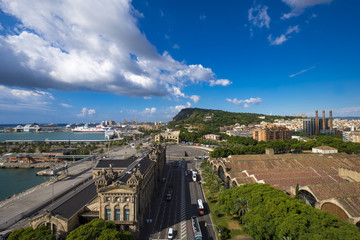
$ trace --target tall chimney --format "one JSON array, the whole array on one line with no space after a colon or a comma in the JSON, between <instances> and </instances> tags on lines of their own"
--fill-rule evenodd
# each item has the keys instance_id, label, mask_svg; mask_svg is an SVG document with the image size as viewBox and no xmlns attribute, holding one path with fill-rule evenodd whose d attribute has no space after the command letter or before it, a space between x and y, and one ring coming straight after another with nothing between
<instances>
[{"instance_id":1,"label":"tall chimney","mask_svg":"<svg viewBox=\"0 0 360 240\"><path fill-rule=\"evenodd\" d=\"M319 123L318 114L318 110L316 110L315 113L316 118L315 119L315 134L319 134Z\"/></svg>"},{"instance_id":2,"label":"tall chimney","mask_svg":"<svg viewBox=\"0 0 360 240\"><path fill-rule=\"evenodd\" d=\"M323 110L322 113L322 120L323 124L322 129L325 130L326 128L325 112L325 110Z\"/></svg>"},{"instance_id":3,"label":"tall chimney","mask_svg":"<svg viewBox=\"0 0 360 240\"><path fill-rule=\"evenodd\" d=\"M329 113L329 129L332 130L333 130L332 115L332 110L330 110Z\"/></svg>"}]
</instances>

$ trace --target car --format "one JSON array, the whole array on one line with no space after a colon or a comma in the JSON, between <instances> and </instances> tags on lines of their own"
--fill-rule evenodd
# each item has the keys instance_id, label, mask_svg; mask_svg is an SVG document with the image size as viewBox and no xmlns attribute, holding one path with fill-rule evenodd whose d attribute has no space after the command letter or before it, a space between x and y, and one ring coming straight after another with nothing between
<instances>
[{"instance_id":1,"label":"car","mask_svg":"<svg viewBox=\"0 0 360 240\"><path fill-rule=\"evenodd\" d=\"M173 239L173 228L169 228L168 233L168 239Z\"/></svg>"}]
</instances>

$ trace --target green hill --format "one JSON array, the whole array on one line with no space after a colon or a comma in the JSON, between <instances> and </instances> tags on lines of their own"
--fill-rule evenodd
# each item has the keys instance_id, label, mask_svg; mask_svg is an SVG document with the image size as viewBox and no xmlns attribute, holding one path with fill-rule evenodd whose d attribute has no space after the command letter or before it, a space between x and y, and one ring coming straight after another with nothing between
<instances>
[{"instance_id":1,"label":"green hill","mask_svg":"<svg viewBox=\"0 0 360 240\"><path fill-rule=\"evenodd\" d=\"M194 108L185 108L180 111L173 119L173 121L169 122L169 127L178 128L182 128L186 125L196 126L200 129L205 128L209 128L213 129L217 127L228 125L233 125L237 123L241 125L247 125L251 123L259 123L262 121L272 122L276 119L283 118L287 119L291 119L295 117L283 116L277 116L252 113L238 113L230 112L219 110L206 109ZM260 119L259 116L265 116L265 119Z\"/></svg>"}]
</instances>

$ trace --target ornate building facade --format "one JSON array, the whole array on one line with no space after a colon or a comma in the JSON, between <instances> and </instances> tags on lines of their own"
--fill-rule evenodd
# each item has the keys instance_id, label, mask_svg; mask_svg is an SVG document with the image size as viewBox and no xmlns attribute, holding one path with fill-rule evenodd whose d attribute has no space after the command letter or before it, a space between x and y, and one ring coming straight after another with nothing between
<instances>
[{"instance_id":1,"label":"ornate building facade","mask_svg":"<svg viewBox=\"0 0 360 240\"><path fill-rule=\"evenodd\" d=\"M98 162L93 170L93 179L83 186L79 188L76 193L72 192L71 195L65 195L63 201L55 206L49 208L47 212L30 220L30 225L34 228L41 225L47 225L52 231L60 236L64 236L81 224L89 221L95 218L100 218L105 220L114 221L119 229L131 231L135 238L139 238L140 230L144 222L145 214L148 210L153 193L157 188L158 183L162 178L164 169L166 162L166 145L157 145L144 156L139 158L112 160L112 163L108 165L110 159L103 159ZM124 167L125 162L128 166Z\"/></svg>"}]
</instances>

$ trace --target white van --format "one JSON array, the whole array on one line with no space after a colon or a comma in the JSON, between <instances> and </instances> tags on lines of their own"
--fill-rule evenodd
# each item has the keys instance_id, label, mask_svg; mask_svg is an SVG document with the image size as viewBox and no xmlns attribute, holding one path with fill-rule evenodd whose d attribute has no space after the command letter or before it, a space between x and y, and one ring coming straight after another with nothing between
<instances>
[{"instance_id":1,"label":"white van","mask_svg":"<svg viewBox=\"0 0 360 240\"><path fill-rule=\"evenodd\" d=\"M169 228L168 233L168 239L173 239L173 228Z\"/></svg>"}]
</instances>

